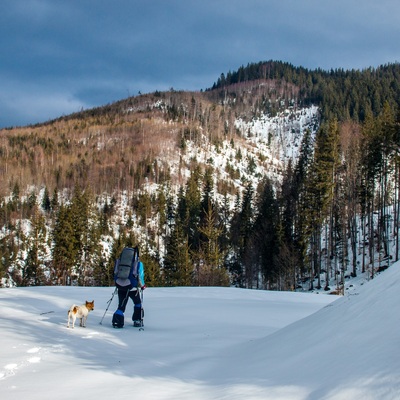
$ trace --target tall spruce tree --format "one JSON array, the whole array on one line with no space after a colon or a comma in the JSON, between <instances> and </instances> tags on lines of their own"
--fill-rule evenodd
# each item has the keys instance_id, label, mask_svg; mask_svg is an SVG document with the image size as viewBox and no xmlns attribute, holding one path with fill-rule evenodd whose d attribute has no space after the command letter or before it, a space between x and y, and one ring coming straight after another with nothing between
<instances>
[{"instance_id":1,"label":"tall spruce tree","mask_svg":"<svg viewBox=\"0 0 400 400\"><path fill-rule=\"evenodd\" d=\"M14 234L10 233L4 237L0 240L0 274L1 278L5 278L6 285L16 285L18 286L21 282L20 274L15 265L17 258L18 252L18 248L15 239Z\"/></svg>"},{"instance_id":2,"label":"tall spruce tree","mask_svg":"<svg viewBox=\"0 0 400 400\"><path fill-rule=\"evenodd\" d=\"M80 282L83 286L106 286L106 281L105 277L106 275L105 259L103 253L103 248L101 244L101 228L100 215L93 203L89 200L88 209L87 228L82 233L82 256L81 260L82 270Z\"/></svg>"},{"instance_id":3,"label":"tall spruce tree","mask_svg":"<svg viewBox=\"0 0 400 400\"><path fill-rule=\"evenodd\" d=\"M86 275L91 276L93 272L86 270L90 261L90 246L94 246L90 238L91 234L97 234L94 229L91 233L90 231L91 225L94 225L96 221L92 218L89 217L91 209L91 196L89 191L82 191L80 187L76 185L69 208L69 217L72 223L74 239L74 250L73 255L75 256L73 260L75 274L78 280L78 285L85 285L85 279ZM95 242L98 242L97 238L95 238ZM93 251L93 259L94 257L95 251Z\"/></svg>"},{"instance_id":4,"label":"tall spruce tree","mask_svg":"<svg viewBox=\"0 0 400 400\"><path fill-rule=\"evenodd\" d=\"M360 209L359 205L360 201L361 170L360 171L361 150L361 133L357 124L349 123L341 129L341 144L343 159L342 177L340 185L343 197L341 204L342 211L345 215L344 218L347 222L347 233L343 239L345 243L346 235L350 238L350 249L352 270L351 275L357 277L357 253L358 251L357 244L362 243L363 239L359 240L358 227L358 217L360 213Z\"/></svg>"},{"instance_id":5,"label":"tall spruce tree","mask_svg":"<svg viewBox=\"0 0 400 400\"><path fill-rule=\"evenodd\" d=\"M235 279L239 282L241 282L241 286L253 287L254 282L258 282L259 264L253 264L253 253L248 246L251 237L255 215L254 204L254 190L252 184L248 184L241 200L239 196L237 198L238 201L232 218L231 227L231 240L233 248L234 266L234 273L237 275ZM258 268L255 271L253 267Z\"/></svg>"},{"instance_id":6,"label":"tall spruce tree","mask_svg":"<svg viewBox=\"0 0 400 400\"><path fill-rule=\"evenodd\" d=\"M209 199L209 203L203 224L199 229L201 234L200 251L196 254L197 274L197 280L200 285L213 286L229 286L229 278L224 263L225 255L220 246L220 237L223 231L218 220L217 211L211 204L211 199Z\"/></svg>"},{"instance_id":7,"label":"tall spruce tree","mask_svg":"<svg viewBox=\"0 0 400 400\"><path fill-rule=\"evenodd\" d=\"M308 269L309 263L309 255L308 251L311 237L311 221L312 205L310 202L312 195L308 192L312 189L309 184L311 177L311 171L314 155L314 143L310 130L306 130L301 143L300 151L297 163L294 169L294 174L292 190L295 204L294 221L294 248L298 251L299 271L302 277Z\"/></svg>"},{"instance_id":8,"label":"tall spruce tree","mask_svg":"<svg viewBox=\"0 0 400 400\"><path fill-rule=\"evenodd\" d=\"M200 221L201 207L201 180L202 178L200 168L197 166L191 173L186 185L185 197L186 213L182 222L182 226L186 235L187 235L190 248L194 251L199 248L199 232L198 230Z\"/></svg>"},{"instance_id":9,"label":"tall spruce tree","mask_svg":"<svg viewBox=\"0 0 400 400\"><path fill-rule=\"evenodd\" d=\"M321 243L322 227L324 222L329 222L329 218L331 211L335 180L335 171L337 167L338 159L338 128L337 121L332 121L328 124L323 124L317 133L315 151L311 174L311 178L308 182L309 186L307 191L310 195L309 200L311 207L308 222L311 240L310 245L311 257L310 272L311 276L317 276L318 281L317 288L321 288Z\"/></svg>"},{"instance_id":10,"label":"tall spruce tree","mask_svg":"<svg viewBox=\"0 0 400 400\"><path fill-rule=\"evenodd\" d=\"M76 236L74 228L74 222L71 217L70 206L61 204L58 209L55 224L53 231L53 238L52 261L53 266L51 278L53 284L65 285L71 282L71 276L73 272L73 267L77 258L77 249Z\"/></svg>"},{"instance_id":11,"label":"tall spruce tree","mask_svg":"<svg viewBox=\"0 0 400 400\"><path fill-rule=\"evenodd\" d=\"M189 286L194 284L193 277L193 265L190 254L190 249L187 235L182 227L182 223L180 220L176 220L175 224L168 239L166 247L166 252L163 265L164 279L165 286Z\"/></svg>"},{"instance_id":12,"label":"tall spruce tree","mask_svg":"<svg viewBox=\"0 0 400 400\"><path fill-rule=\"evenodd\" d=\"M378 246L381 251L381 255L380 259L388 260L390 253L390 248L389 244L390 238L390 223L391 216L389 210L391 193L394 188L392 184L393 169L394 165L393 161L395 156L395 146L394 142L395 134L395 114L387 101L383 106L382 110L377 119L382 143L382 154L379 178L379 203L378 207L380 211L379 215L378 236L379 242Z\"/></svg>"},{"instance_id":13,"label":"tall spruce tree","mask_svg":"<svg viewBox=\"0 0 400 400\"><path fill-rule=\"evenodd\" d=\"M49 192L47 186L46 186L44 190L43 198L42 200L42 204L41 204L44 211L49 212L51 209L51 202Z\"/></svg>"},{"instance_id":14,"label":"tall spruce tree","mask_svg":"<svg viewBox=\"0 0 400 400\"><path fill-rule=\"evenodd\" d=\"M25 263L26 263L23 279L23 286L35 286L44 285L48 282L46 277L47 273L46 262L49 255L47 253L47 232L46 230L45 219L38 208L36 207L31 219L31 229L27 239L27 255Z\"/></svg>"},{"instance_id":15,"label":"tall spruce tree","mask_svg":"<svg viewBox=\"0 0 400 400\"><path fill-rule=\"evenodd\" d=\"M297 285L296 280L297 276L300 271L301 264L299 262L300 249L298 248L296 239L296 217L299 210L299 198L297 182L295 171L292 166L291 160L289 161L277 198L281 216L279 224L279 229L280 233L277 238L279 242L279 247L275 257L276 267L279 271L280 280L279 281L279 288L283 290L294 289Z\"/></svg>"},{"instance_id":16,"label":"tall spruce tree","mask_svg":"<svg viewBox=\"0 0 400 400\"><path fill-rule=\"evenodd\" d=\"M362 127L363 143L361 165L362 173L361 191L362 189L361 203L362 212L365 216L364 221L365 226L368 230L368 233L364 227L365 234L363 240L368 243L369 263L371 267L371 277L374 277L375 263L375 231L376 227L373 213L376 206L376 184L382 162L383 153L382 150L382 142L378 125L376 119L373 115L368 114ZM365 259L363 259L363 273L365 270Z\"/></svg>"},{"instance_id":17,"label":"tall spruce tree","mask_svg":"<svg viewBox=\"0 0 400 400\"><path fill-rule=\"evenodd\" d=\"M251 248L253 253L258 254L258 258L260 263L264 286L268 288L275 287L278 280L278 276L279 272L276 263L276 258L279 253L279 235L280 217L278 203L275 196L273 184L270 179L265 178L260 185L259 194L257 202L257 214L252 231L253 246Z\"/></svg>"}]
</instances>

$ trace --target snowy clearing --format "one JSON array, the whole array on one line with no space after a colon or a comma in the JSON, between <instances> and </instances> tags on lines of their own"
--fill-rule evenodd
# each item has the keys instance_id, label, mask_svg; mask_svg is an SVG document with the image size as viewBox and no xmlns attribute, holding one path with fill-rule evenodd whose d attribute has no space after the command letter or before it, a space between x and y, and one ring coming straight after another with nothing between
<instances>
[{"instance_id":1,"label":"snowy clearing","mask_svg":"<svg viewBox=\"0 0 400 400\"><path fill-rule=\"evenodd\" d=\"M111 316L117 305L115 296L101 326L101 319L115 288L65 287L39 287L0 289L2 347L0 351L0 391L4 400L27 398L31 400L84 398L88 400L116 398L167 399L275 399L301 400L342 399L400 399L400 359L399 355L400 319L397 309L400 302L400 266L398 262L373 280L363 284L356 284L342 297L311 293L274 292L212 287L149 288L144 292L145 330L141 333L129 323L133 304L128 303L125 329L118 330L111 327ZM88 315L87 328L66 329L67 311L72 303L80 304L95 299L95 310Z\"/></svg>"}]
</instances>

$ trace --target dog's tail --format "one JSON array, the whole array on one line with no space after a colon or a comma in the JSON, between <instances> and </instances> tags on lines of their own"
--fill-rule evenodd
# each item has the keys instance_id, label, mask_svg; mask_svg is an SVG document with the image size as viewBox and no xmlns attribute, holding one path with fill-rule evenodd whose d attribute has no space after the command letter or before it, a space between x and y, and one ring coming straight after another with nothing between
<instances>
[{"instance_id":1,"label":"dog's tail","mask_svg":"<svg viewBox=\"0 0 400 400\"><path fill-rule=\"evenodd\" d=\"M68 315L69 317L70 313L76 314L78 310L78 306L74 306L72 309L68 310Z\"/></svg>"}]
</instances>

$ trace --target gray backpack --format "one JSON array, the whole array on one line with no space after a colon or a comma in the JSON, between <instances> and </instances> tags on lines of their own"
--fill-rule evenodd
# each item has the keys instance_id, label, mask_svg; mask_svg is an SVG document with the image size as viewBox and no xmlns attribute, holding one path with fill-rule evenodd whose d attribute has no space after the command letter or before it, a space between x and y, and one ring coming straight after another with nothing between
<instances>
[{"instance_id":1,"label":"gray backpack","mask_svg":"<svg viewBox=\"0 0 400 400\"><path fill-rule=\"evenodd\" d=\"M130 279L132 282L137 279L137 271L139 259L139 251L137 245L135 248L125 247L122 251L120 256L117 260L114 272L114 279Z\"/></svg>"}]
</instances>

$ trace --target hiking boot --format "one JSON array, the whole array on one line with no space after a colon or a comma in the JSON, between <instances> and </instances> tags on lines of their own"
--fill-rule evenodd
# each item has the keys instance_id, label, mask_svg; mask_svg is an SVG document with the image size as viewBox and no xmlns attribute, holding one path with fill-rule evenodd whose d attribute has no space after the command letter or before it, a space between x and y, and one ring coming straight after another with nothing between
<instances>
[{"instance_id":1,"label":"hiking boot","mask_svg":"<svg viewBox=\"0 0 400 400\"><path fill-rule=\"evenodd\" d=\"M124 324L124 315L122 311L121 310L117 310L113 315L112 322L112 326L115 328L123 328Z\"/></svg>"}]
</instances>

